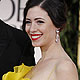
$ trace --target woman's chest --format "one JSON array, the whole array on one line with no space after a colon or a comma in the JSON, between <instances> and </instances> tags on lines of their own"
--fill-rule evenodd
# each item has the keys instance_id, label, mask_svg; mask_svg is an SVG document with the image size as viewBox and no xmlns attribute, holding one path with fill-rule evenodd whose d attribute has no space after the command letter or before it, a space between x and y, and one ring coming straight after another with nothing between
<instances>
[{"instance_id":1,"label":"woman's chest","mask_svg":"<svg viewBox=\"0 0 80 80\"><path fill-rule=\"evenodd\" d=\"M31 75L29 75L31 80L53 80L54 77L55 79L55 66L45 65L40 66L38 68L38 66L32 70Z\"/></svg>"},{"instance_id":2,"label":"woman's chest","mask_svg":"<svg viewBox=\"0 0 80 80\"><path fill-rule=\"evenodd\" d=\"M55 76L56 64L52 62L51 63L48 59L48 61L38 63L35 67L33 67L31 71L30 71L28 75L25 76L28 77L32 80L55 80L52 78L55 78Z\"/></svg>"}]
</instances>

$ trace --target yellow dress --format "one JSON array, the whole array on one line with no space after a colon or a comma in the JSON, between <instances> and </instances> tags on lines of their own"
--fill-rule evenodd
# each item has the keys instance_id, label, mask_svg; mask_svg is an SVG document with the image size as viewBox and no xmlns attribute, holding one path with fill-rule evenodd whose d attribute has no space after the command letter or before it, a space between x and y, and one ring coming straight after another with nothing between
<instances>
[{"instance_id":1,"label":"yellow dress","mask_svg":"<svg viewBox=\"0 0 80 80\"><path fill-rule=\"evenodd\" d=\"M19 66L15 66L14 68L14 72L10 72L10 71L7 73L3 75L2 80L31 80L28 78L24 78L24 77L33 67L34 66L30 66L30 67L23 64Z\"/></svg>"}]
</instances>

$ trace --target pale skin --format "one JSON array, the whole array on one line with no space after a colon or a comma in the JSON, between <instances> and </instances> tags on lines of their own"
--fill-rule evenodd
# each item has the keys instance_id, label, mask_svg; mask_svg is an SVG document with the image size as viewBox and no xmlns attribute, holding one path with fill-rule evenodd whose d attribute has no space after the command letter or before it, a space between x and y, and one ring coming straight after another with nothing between
<instances>
[{"instance_id":1,"label":"pale skin","mask_svg":"<svg viewBox=\"0 0 80 80\"><path fill-rule=\"evenodd\" d=\"M26 17L26 27L25 29L29 36L32 42L32 45L35 47L40 47L41 49L42 57L39 61L37 65L36 63L36 66L32 67L34 68L23 78L27 78L26 77L31 79L32 80L78 80L78 75L76 67L72 60L70 58L64 50L61 45L60 40L60 38L57 44L55 41L56 35L56 30L60 28L56 28L54 24L52 22L47 12L38 6L36 6L34 7L29 9ZM37 36L38 35L30 36L33 34L41 34Z\"/></svg>"}]
</instances>

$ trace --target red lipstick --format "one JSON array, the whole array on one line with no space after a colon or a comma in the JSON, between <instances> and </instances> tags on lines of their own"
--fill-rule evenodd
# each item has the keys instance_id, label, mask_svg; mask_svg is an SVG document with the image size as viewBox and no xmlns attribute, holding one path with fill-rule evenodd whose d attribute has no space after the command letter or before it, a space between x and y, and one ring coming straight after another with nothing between
<instances>
[{"instance_id":1,"label":"red lipstick","mask_svg":"<svg viewBox=\"0 0 80 80\"><path fill-rule=\"evenodd\" d=\"M32 41L33 40L38 40L41 36L41 34L31 34Z\"/></svg>"}]
</instances>

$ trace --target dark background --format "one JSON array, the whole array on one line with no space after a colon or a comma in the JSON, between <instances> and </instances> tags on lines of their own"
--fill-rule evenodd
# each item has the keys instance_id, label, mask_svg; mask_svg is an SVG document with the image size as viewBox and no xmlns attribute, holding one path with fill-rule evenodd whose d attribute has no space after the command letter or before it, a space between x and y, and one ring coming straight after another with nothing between
<instances>
[{"instance_id":1,"label":"dark background","mask_svg":"<svg viewBox=\"0 0 80 80\"><path fill-rule=\"evenodd\" d=\"M63 46L65 50L74 62L76 64L79 74L79 80L80 80L80 70L78 69L77 62L77 55L78 51L77 53L78 47L77 48L78 44L78 39L79 29L78 31L79 23L79 0L65 0L67 4L68 9L66 10L68 11L67 16L67 23L65 28L61 33L60 35L61 39L62 46Z\"/></svg>"}]
</instances>

